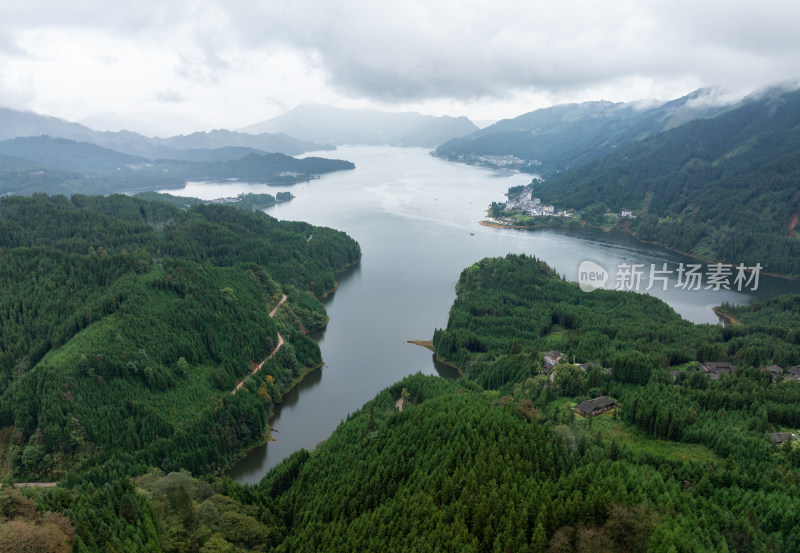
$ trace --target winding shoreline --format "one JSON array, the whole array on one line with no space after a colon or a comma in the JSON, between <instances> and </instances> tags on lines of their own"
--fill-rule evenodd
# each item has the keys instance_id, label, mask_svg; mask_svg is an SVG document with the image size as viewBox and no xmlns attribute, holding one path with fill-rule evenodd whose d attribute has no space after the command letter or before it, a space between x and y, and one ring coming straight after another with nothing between
<instances>
[{"instance_id":1,"label":"winding shoreline","mask_svg":"<svg viewBox=\"0 0 800 553\"><path fill-rule=\"evenodd\" d=\"M460 377L463 377L464 375L462 371L454 362L447 360L439 355L434 349L432 340L406 340L406 343L408 343L423 347L433 352L435 356L436 361L455 369L458 373Z\"/></svg>"},{"instance_id":2,"label":"winding shoreline","mask_svg":"<svg viewBox=\"0 0 800 553\"><path fill-rule=\"evenodd\" d=\"M723 311L718 307L712 307L713 312L719 317L727 321L730 325L735 326L741 323L734 316Z\"/></svg>"},{"instance_id":3,"label":"winding shoreline","mask_svg":"<svg viewBox=\"0 0 800 553\"><path fill-rule=\"evenodd\" d=\"M276 408L280 406L282 402L273 405L268 416L267 423L263 438L256 443L246 449L242 449L240 453L236 455L236 459L220 469L218 473L220 475L228 473L238 463L249 455L255 450L271 441L275 441L272 435L273 431L278 432L271 425L276 416ZM281 395L282 397L293 390L309 375L325 366L325 361L321 360L316 366L306 368L299 376L293 379L292 385L285 390ZM339 274L360 263L361 259L361 254L358 259L334 273ZM317 299L322 299L337 291L339 283L336 282L334 288L327 291ZM321 327L310 332L311 333L317 332L325 329L330 321L330 316L327 316L325 324ZM280 306L285 300L286 296L284 295L281 301L272 311L270 315L272 317ZM301 329L305 335L310 334L301 324Z\"/></svg>"},{"instance_id":4,"label":"winding shoreline","mask_svg":"<svg viewBox=\"0 0 800 553\"><path fill-rule=\"evenodd\" d=\"M615 231L627 233L641 243L660 247L677 254L709 264L720 264L733 266L733 264L724 261L712 260L665 245L654 241L643 240L627 227L629 226L607 228L591 225L587 225L583 223L580 228L588 228L610 232ZM505 225L486 220L481 220L479 224L486 227L500 229L531 230L536 230L544 228L570 230L569 227L558 227L551 225L543 224L530 226L520 225ZM785 274L762 271L758 274L793 281L800 280L800 277Z\"/></svg>"}]
</instances>

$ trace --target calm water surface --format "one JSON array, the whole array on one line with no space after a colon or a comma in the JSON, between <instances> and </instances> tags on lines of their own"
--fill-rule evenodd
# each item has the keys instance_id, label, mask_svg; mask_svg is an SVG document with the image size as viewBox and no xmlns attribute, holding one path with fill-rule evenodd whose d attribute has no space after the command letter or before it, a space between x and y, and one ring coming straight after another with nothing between
<instances>
[{"instance_id":1,"label":"calm water surface","mask_svg":"<svg viewBox=\"0 0 800 553\"><path fill-rule=\"evenodd\" d=\"M520 253L538 256L570 280L577 280L578 265L587 258L600 264L613 274L619 264L644 264L646 277L651 263L677 270L678 264L696 262L664 249L641 243L625 233L537 231L486 228L479 225L490 201L502 201L504 192L511 186L530 183L530 175L498 172L446 162L429 156L426 149L379 147L341 147L337 152L322 152L318 155L354 161L356 170L337 173L284 189L244 183L191 183L173 194L213 199L245 192L274 192L289 189L297 198L267 209L266 213L283 220L299 220L343 230L359 242L363 253L362 263L339 276L339 290L324 300L331 320L326 330L316 334L326 364L286 395L273 420L276 441L256 449L231 470L230 475L241 483L256 483L275 465L298 448L312 448L328 437L340 421L387 386L414 372L452 376L448 369L435 362L430 351L404 342L409 339L430 339L434 329L444 327L455 295L454 287L461 270L484 257ZM651 292L664 300L686 319L700 323L719 323L711 308L725 301L738 304L800 289L797 282L761 276L758 291L746 293L704 290L688 292L675 287L672 279L666 292L657 285Z\"/></svg>"}]
</instances>

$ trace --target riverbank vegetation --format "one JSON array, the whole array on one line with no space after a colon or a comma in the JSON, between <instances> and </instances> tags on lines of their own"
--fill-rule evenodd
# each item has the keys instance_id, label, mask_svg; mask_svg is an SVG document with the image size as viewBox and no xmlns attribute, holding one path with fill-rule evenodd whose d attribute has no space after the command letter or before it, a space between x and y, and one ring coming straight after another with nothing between
<instances>
[{"instance_id":1,"label":"riverbank vegetation","mask_svg":"<svg viewBox=\"0 0 800 553\"><path fill-rule=\"evenodd\" d=\"M437 331L434 342L437 352L457 361L466 378L454 382L416 375L391 386L347 420L312 454L301 450L278 466L256 487L234 492L241 502L261 509L261 520L278 520L279 551L427 549L461 551L645 551L656 552L739 551L795 551L799 546L800 448L790 440L781 445L773 444L769 433L800 427L800 382L774 380L757 368L783 354L787 363L798 362L800 340L778 326L743 323L736 328L686 323L659 299L630 292L606 291L582 292L532 257L512 256L480 261L462 273L446 330ZM597 417L580 418L572 408L584 399L610 395L617 407ZM714 380L697 367L708 361L735 360L737 370ZM747 310L768 319L768 312L799 312L792 301L757 304ZM559 348L564 360L542 373L543 352ZM402 413L394 405L398 397L406 398Z\"/></svg>"},{"instance_id":2,"label":"riverbank vegetation","mask_svg":"<svg viewBox=\"0 0 800 553\"><path fill-rule=\"evenodd\" d=\"M800 341L792 323L800 314L800 303L792 295L736 309L739 326L689 324L657 298L631 292L597 290L587 294L532 257L511 255L500 259L485 259L462 271L447 328L435 332L433 345L438 354L457 364L465 376L457 381L415 374L389 387L349 417L314 451L299 450L274 468L257 486L243 486L200 470L198 479L177 468L191 460L183 456L174 464L148 470L145 456L136 479L110 461L99 471L67 478L67 487L24 490L37 501L37 512L15 494L0 526L15 521L18 511L64 524L52 528L72 538L75 551L381 551L394 550L566 552L587 551L674 553L754 551L794 552L800 547L800 448L791 439L776 445L769 434L800 428L800 381L775 378L758 368L766 363L800 364ZM275 401L290 357L304 358L290 320L311 321L315 312L306 290L261 279L249 288L230 285L239 304L258 291L273 299L283 291L289 298L272 322L296 349L282 348L261 373L246 379L243 393L225 397ZM600 396L613 398L614 408L594 417L579 417L574 409L583 400ZM736 369L713 380L700 366L707 361L733 361ZM543 370L545 352L562 352L561 361ZM220 292L220 306L232 299L230 292ZM405 399L402 412L395 405L400 397ZM148 278L163 278L149 269Z\"/></svg>"},{"instance_id":3,"label":"riverbank vegetation","mask_svg":"<svg viewBox=\"0 0 800 553\"><path fill-rule=\"evenodd\" d=\"M335 272L359 260L359 245L341 232L300 223L281 223L265 215L219 205L196 205L185 211L162 203L121 196L104 198L77 196L64 197L3 198L0 266L2 327L0 426L4 427L4 473L23 480L72 479L105 482L111 477L137 475L152 465L166 470L187 469L199 474L214 473L234 461L245 449L263 440L270 411L300 375L322 363L318 347L301 329L317 329L328 320L322 305L315 297L335 286ZM237 394L229 393L277 344L279 331L287 342ZM285 290L290 297L273 320L268 315Z\"/></svg>"},{"instance_id":4,"label":"riverbank vegetation","mask_svg":"<svg viewBox=\"0 0 800 553\"><path fill-rule=\"evenodd\" d=\"M796 184L800 176L800 159L797 154L800 140L800 92L774 91L712 118L697 120L616 151L606 157L534 184L534 195L560 209L571 209L581 213L581 221L594 226L607 225L610 217L639 238L708 260L753 266L759 263L771 273L800 276L800 244L795 227L800 207ZM535 224L565 224L552 218L536 218ZM634 218L618 217L624 211L630 211Z\"/></svg>"},{"instance_id":5,"label":"riverbank vegetation","mask_svg":"<svg viewBox=\"0 0 800 553\"><path fill-rule=\"evenodd\" d=\"M169 194L150 191L137 194L134 197L149 201L161 201L182 209L186 209L194 205L205 204L221 204L236 207L250 211L259 211L276 204L292 200L295 197L289 192L279 192L275 195L262 193L242 193L234 197L211 200L201 200L197 198L176 196Z\"/></svg>"}]
</instances>

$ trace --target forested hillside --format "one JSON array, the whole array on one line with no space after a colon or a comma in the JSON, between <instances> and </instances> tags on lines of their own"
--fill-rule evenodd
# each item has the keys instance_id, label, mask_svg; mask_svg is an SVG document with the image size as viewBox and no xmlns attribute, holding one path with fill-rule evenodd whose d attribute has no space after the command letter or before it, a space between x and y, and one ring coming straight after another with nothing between
<instances>
[{"instance_id":1,"label":"forested hillside","mask_svg":"<svg viewBox=\"0 0 800 553\"><path fill-rule=\"evenodd\" d=\"M727 108L709 99L713 91L702 89L679 99L653 105L642 103L615 103L603 101L559 105L530 112L511 119L504 120L465 136L455 138L437 147L433 155L451 160L493 166L507 167L548 177L562 171L577 167L611 153L617 149L695 119L714 115Z\"/></svg>"},{"instance_id":2,"label":"forested hillside","mask_svg":"<svg viewBox=\"0 0 800 553\"><path fill-rule=\"evenodd\" d=\"M697 120L616 152L603 159L534 185L533 195L561 209L568 208L583 212L583 217L589 224L601 224L604 214L632 210L635 218L629 228L639 237L711 260L754 266L758 262L769 271L800 276L800 245L795 227L800 209L800 196L797 185L800 180L800 92L772 91L743 103L738 108L709 119Z\"/></svg>"},{"instance_id":3,"label":"forested hillside","mask_svg":"<svg viewBox=\"0 0 800 553\"><path fill-rule=\"evenodd\" d=\"M244 487L225 479L194 479L187 473L151 471L139 478L96 486L78 482L70 489L33 490L44 516L13 492L5 492L6 518L21 525L45 516L51 536L72 535L78 551L388 551L392 550L559 553L588 551L674 553L753 551L795 552L800 546L800 448L793 442L773 446L767 433L800 426L800 382L777 382L754 367L773 358L773 346L796 362L800 347L796 334L760 325L723 327L685 323L661 301L631 292L603 291L584 293L532 257L510 256L504 259L486 259L463 271L447 328L436 335L437 352L457 361L467 377L456 382L417 374L392 385L341 424L314 452L298 451L272 470L257 487ZM607 394L618 404L610 413L581 419L571 408L583 399ZM739 370L712 381L689 358L733 359ZM542 353L553 346L578 362L597 362L584 370L563 361L548 374L541 374ZM782 301L756 305L745 311L800 316L800 302L785 297ZM680 370L675 380L668 370L677 363ZM652 356L636 353L645 347L654 351ZM57 517L67 513L72 525Z\"/></svg>"},{"instance_id":4,"label":"forested hillside","mask_svg":"<svg viewBox=\"0 0 800 553\"><path fill-rule=\"evenodd\" d=\"M61 193L112 193L182 187L188 180L217 180L238 179L274 185L288 185L309 180L325 173L353 169L354 165L347 161L313 157L300 159L280 154L237 149L234 158L210 152L206 155L199 151L190 152L179 159L152 159L126 154L85 142L42 136L18 138L0 142L0 194ZM197 157L213 161L196 161Z\"/></svg>"},{"instance_id":5,"label":"forested hillside","mask_svg":"<svg viewBox=\"0 0 800 553\"><path fill-rule=\"evenodd\" d=\"M457 363L468 377L490 388L502 388L534 374L543 363L540 354L553 350L562 351L571 362L574 357L578 363L596 362L605 367L613 367L615 380L643 384L648 382L653 371L695 362L730 361L737 365L758 366L774 363L787 367L800 364L800 329L775 320L774 324L745 326L696 325L683 319L664 302L650 295L599 289L587 294L574 284L562 280L542 263L525 257L510 256L504 259L484 259L463 272L456 289L457 297L449 316L447 329L435 332L433 343L438 354ZM767 307L760 303L737 309L742 312L759 312Z\"/></svg>"},{"instance_id":6,"label":"forested hillside","mask_svg":"<svg viewBox=\"0 0 800 553\"><path fill-rule=\"evenodd\" d=\"M327 323L324 307L314 298L335 287L335 272L359 260L359 245L341 232L302 223L279 222L265 215L219 205L199 205L184 211L161 202L149 202L124 196L92 197L75 195L69 200L63 197L3 198L0 202L0 310L3 314L0 350L0 427L5 428L4 472L29 479L86 478L135 475L150 466L206 473L216 471L235 460L244 448L262 440L270 410L298 377L321 362L319 348L303 334ZM248 374L277 348L280 334L286 342L253 377ZM268 315L284 294L289 297L272 318ZM242 378L245 386L236 394L230 393Z\"/></svg>"},{"instance_id":7,"label":"forested hillside","mask_svg":"<svg viewBox=\"0 0 800 553\"><path fill-rule=\"evenodd\" d=\"M249 211L258 211L276 204L276 203L289 201L295 197L289 192L278 192L274 197L272 194L254 193L241 193L234 197L214 200L202 200L197 198L181 196L176 196L169 194L150 191L141 193L135 195L135 197L150 201L157 201L164 202L176 207L183 209L196 205L206 204L220 204L228 206L237 207Z\"/></svg>"},{"instance_id":8,"label":"forested hillside","mask_svg":"<svg viewBox=\"0 0 800 553\"><path fill-rule=\"evenodd\" d=\"M800 449L790 443L780 448L771 444L767 432L800 426L800 382L774 382L755 368L782 352L785 362L799 362L800 342L796 333L763 328L700 326L685 322L660 300L630 292L598 291L585 294L530 257L483 260L462 273L447 329L436 333L436 352L458 363L467 380L454 383L417 375L391 387L351 417L312 456L300 452L270 473L247 501L259 504L264 512L278 512L287 525L281 551L403 550L472 551L640 551L663 552L738 551L793 551L800 547L800 518L797 514ZM569 408L583 399L608 394L622 407L596 419L580 419ZM738 371L715 382L696 369L696 360L735 360ZM571 361L597 363L585 370L564 362L554 368L553 377L541 373L542 353L557 348ZM399 397L405 400L401 413L394 404ZM676 381L667 370L681 368Z\"/></svg>"}]
</instances>

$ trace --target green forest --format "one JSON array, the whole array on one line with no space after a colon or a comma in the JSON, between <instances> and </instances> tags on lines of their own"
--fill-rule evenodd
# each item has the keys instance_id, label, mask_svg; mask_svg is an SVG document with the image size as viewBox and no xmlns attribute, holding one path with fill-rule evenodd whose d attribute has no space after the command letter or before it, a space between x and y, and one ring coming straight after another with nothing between
<instances>
[{"instance_id":1,"label":"green forest","mask_svg":"<svg viewBox=\"0 0 800 553\"><path fill-rule=\"evenodd\" d=\"M186 469L199 474L214 473L231 464L244 450L264 440L271 409L298 378L321 363L319 347L304 335L328 323L324 308L316 298L335 287L335 273L360 260L359 245L343 233L302 223L279 222L264 214L221 205L197 205L186 210L125 196L93 197L75 195L71 197L8 197L0 200L0 310L3 314L0 350L0 426L3 430L2 469L6 476L21 480L107 481L110 476L133 476L155 466L167 470ZM276 350L279 332L286 342L253 376L252 369ZM269 314L284 294L289 298L271 318ZM231 390L244 379L243 387L233 395Z\"/></svg>"},{"instance_id":2,"label":"green forest","mask_svg":"<svg viewBox=\"0 0 800 553\"><path fill-rule=\"evenodd\" d=\"M509 119L504 119L467 135L454 138L437 147L432 154L449 160L515 169L548 178L561 172L575 168L605 156L628 145L699 118L707 118L726 110L728 106L708 101L709 89L699 89L683 97L653 106L646 106L636 102L622 103L602 101L562 104L540 109Z\"/></svg>"},{"instance_id":3,"label":"green forest","mask_svg":"<svg viewBox=\"0 0 800 553\"><path fill-rule=\"evenodd\" d=\"M192 206L202 204L222 204L241 208L250 211L258 211L274 205L278 203L289 201L294 198L291 192L279 192L275 195L264 193L243 193L239 194L235 197L206 201L197 198L177 196L165 193L160 193L152 191L137 193L134 197L149 201L160 201L182 209L186 209Z\"/></svg>"},{"instance_id":4,"label":"green forest","mask_svg":"<svg viewBox=\"0 0 800 553\"><path fill-rule=\"evenodd\" d=\"M800 276L800 245L795 228L800 207L797 183L800 178L800 92L773 91L709 119L696 120L619 150L606 157L534 184L533 195L561 209L572 209L581 213L581 223L602 226L623 210L631 210L635 217L628 228L638 237L709 260L754 266L758 262L769 272ZM566 218L537 218L536 224L566 224ZM627 224L628 219L618 219L620 224Z\"/></svg>"},{"instance_id":5,"label":"green forest","mask_svg":"<svg viewBox=\"0 0 800 553\"><path fill-rule=\"evenodd\" d=\"M40 193L69 195L73 193L104 194L183 187L188 180L241 180L272 185L289 185L310 180L322 174L355 168L352 163L344 160L309 157L300 159L278 153L246 153L236 159L224 159L212 161L194 161L170 159L152 159L122 153L92 144L65 139L43 136L17 138L0 142L0 194L21 194Z\"/></svg>"},{"instance_id":6,"label":"green forest","mask_svg":"<svg viewBox=\"0 0 800 553\"><path fill-rule=\"evenodd\" d=\"M257 486L242 486L224 477L166 467L144 469L134 478L76 479L53 489L4 490L0 496L0 545L12 524L55 544L71 540L73 551L416 551L629 552L795 552L800 546L800 450L795 442L773 445L768 433L800 427L800 381L775 380L758 368L771 361L795 365L800 357L800 335L783 325L800 317L800 299L786 296L735 310L739 325L697 325L684 321L660 300L631 292L597 290L586 294L533 257L511 255L478 262L462 272L446 329L435 331L436 354L461 368L461 380L415 375L393 384L341 423L331 436L313 451L299 450L273 469ZM582 418L572 408L582 400L603 395L612 397L617 407L601 416ZM733 360L738 370L713 381L697 367L706 360ZM252 396L272 393L270 376L247 382ZM543 354L554 348L565 354L561 362L543 372Z\"/></svg>"}]
</instances>

